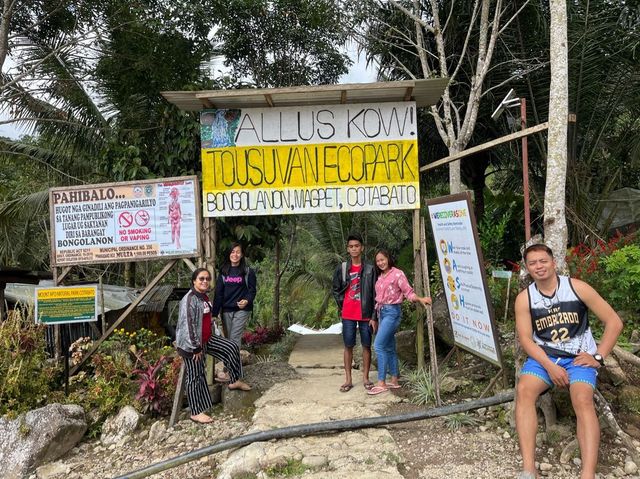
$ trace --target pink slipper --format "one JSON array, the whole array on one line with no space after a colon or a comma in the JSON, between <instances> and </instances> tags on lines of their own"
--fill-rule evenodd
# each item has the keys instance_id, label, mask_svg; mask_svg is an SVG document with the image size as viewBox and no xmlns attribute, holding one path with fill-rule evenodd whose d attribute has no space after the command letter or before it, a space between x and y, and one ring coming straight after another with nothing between
<instances>
[{"instance_id":1,"label":"pink slipper","mask_svg":"<svg viewBox=\"0 0 640 479\"><path fill-rule=\"evenodd\" d=\"M380 394L389 390L387 387L378 386L374 386L369 390L367 392L368 395L376 395Z\"/></svg>"}]
</instances>

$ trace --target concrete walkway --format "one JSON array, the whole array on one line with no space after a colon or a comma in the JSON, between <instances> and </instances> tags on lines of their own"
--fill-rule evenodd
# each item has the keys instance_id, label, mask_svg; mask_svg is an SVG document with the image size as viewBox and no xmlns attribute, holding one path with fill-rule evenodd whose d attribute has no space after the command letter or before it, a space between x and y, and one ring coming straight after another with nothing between
<instances>
[{"instance_id":1,"label":"concrete walkway","mask_svg":"<svg viewBox=\"0 0 640 479\"><path fill-rule=\"evenodd\" d=\"M303 424L378 416L384 413L388 404L402 400L390 392L374 396L367 395L362 383L361 371L353 371L354 389L345 393L338 391L344 380L342 339L340 335L307 335L299 338L290 357L289 362L301 376L271 387L255 404L252 432ZM300 463L309 469L304 473L304 478L401 478L397 465L401 459L398 447L386 429L378 428L284 440L266 443L255 443L231 453L218 470L218 479L229 479L245 474L252 474L294 463ZM374 381L376 377L372 371L369 378ZM287 477L303 477L296 474Z\"/></svg>"}]
</instances>

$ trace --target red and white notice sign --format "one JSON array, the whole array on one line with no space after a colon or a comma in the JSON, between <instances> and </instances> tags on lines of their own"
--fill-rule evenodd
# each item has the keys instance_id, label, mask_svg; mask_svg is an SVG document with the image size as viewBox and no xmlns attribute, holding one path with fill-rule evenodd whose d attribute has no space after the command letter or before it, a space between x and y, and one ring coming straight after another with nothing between
<instances>
[{"instance_id":1,"label":"red and white notice sign","mask_svg":"<svg viewBox=\"0 0 640 479\"><path fill-rule=\"evenodd\" d=\"M57 266L88 263L121 262L162 258L199 256L200 248L199 234L200 215L197 176L58 188L52 188L49 193L52 230L52 264Z\"/></svg>"}]
</instances>

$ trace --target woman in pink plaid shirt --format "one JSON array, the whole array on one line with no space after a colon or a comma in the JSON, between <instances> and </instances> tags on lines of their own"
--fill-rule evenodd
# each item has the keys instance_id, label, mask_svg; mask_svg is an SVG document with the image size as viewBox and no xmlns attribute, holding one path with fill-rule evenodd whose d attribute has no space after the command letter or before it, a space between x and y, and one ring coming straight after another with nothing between
<instances>
[{"instance_id":1,"label":"woman in pink plaid shirt","mask_svg":"<svg viewBox=\"0 0 640 479\"><path fill-rule=\"evenodd\" d=\"M420 302L426 305L431 303L431 298L417 296L408 281L404 272L394 266L394 262L388 250L381 249L376 253L375 260L378 271L378 278L375 286L376 298L375 296L376 310L379 318L378 331L375 339L374 346L377 355L378 383L367 393L371 395L376 395L392 389L396 389L401 387L398 382L399 372L398 360L396 350L395 335L401 320L401 305L404 299L414 302ZM387 369L391 377L391 383L386 383Z\"/></svg>"}]
</instances>

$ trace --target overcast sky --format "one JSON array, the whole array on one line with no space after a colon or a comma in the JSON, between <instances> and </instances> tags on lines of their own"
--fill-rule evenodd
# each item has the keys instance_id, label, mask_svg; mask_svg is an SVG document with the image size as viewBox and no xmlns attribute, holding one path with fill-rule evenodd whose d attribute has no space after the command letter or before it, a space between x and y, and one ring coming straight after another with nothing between
<instances>
[{"instance_id":1,"label":"overcast sky","mask_svg":"<svg viewBox=\"0 0 640 479\"><path fill-rule=\"evenodd\" d=\"M366 67L363 54L359 59L354 51L350 51L350 54L354 63L349 72L341 77L339 83L366 83L376 81L375 71L371 68ZM13 124L0 124L0 136L3 136L17 139L18 137L27 133L26 131L19 129ZM8 120L8 118L4 113L0 113L0 122Z\"/></svg>"}]
</instances>

